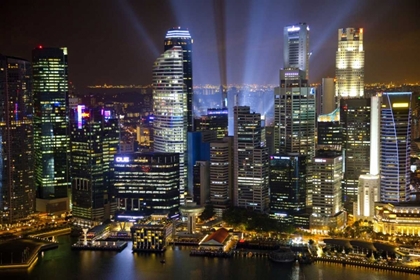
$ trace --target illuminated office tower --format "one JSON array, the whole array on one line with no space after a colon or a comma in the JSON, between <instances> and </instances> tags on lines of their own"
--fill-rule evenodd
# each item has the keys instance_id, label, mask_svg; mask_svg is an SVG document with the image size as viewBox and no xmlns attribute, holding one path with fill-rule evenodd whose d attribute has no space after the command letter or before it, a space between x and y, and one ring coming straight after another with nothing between
<instances>
[{"instance_id":1,"label":"illuminated office tower","mask_svg":"<svg viewBox=\"0 0 420 280\"><path fill-rule=\"evenodd\" d=\"M69 150L68 119L68 110L67 106L68 88L67 48L48 48L40 46L32 51L33 64L33 68L34 124L35 179L35 185L37 193L36 209L41 212L56 213L68 211L68 197L67 193L70 185L69 168Z\"/></svg>"},{"instance_id":2,"label":"illuminated office tower","mask_svg":"<svg viewBox=\"0 0 420 280\"><path fill-rule=\"evenodd\" d=\"M317 150L330 150L341 151L342 147L342 130L340 122L340 108L338 108L327 114L319 115L317 119Z\"/></svg>"},{"instance_id":3,"label":"illuminated office tower","mask_svg":"<svg viewBox=\"0 0 420 280\"><path fill-rule=\"evenodd\" d=\"M261 115L256 113L250 113L250 106L235 106L234 109L234 177L234 205L240 207L249 208L261 212L268 210L269 204L268 168L269 162L267 149L264 140L265 130L261 124Z\"/></svg>"},{"instance_id":4,"label":"illuminated office tower","mask_svg":"<svg viewBox=\"0 0 420 280\"><path fill-rule=\"evenodd\" d=\"M336 96L339 98L345 98L364 97L364 61L363 38L363 28L343 28L338 30L338 49L336 53Z\"/></svg>"},{"instance_id":5,"label":"illuminated office tower","mask_svg":"<svg viewBox=\"0 0 420 280\"><path fill-rule=\"evenodd\" d=\"M175 27L167 31L166 36L164 42L164 51L166 51L174 47L174 46L178 46L182 48L183 82L186 86L187 102L187 131L194 131L193 124L193 81L192 58L192 48L193 40L188 30L180 27Z\"/></svg>"},{"instance_id":6,"label":"illuminated office tower","mask_svg":"<svg viewBox=\"0 0 420 280\"><path fill-rule=\"evenodd\" d=\"M230 205L233 198L232 190L233 192L233 137L225 137L224 139L210 143L210 201L214 208L216 215L221 218L223 213Z\"/></svg>"},{"instance_id":7,"label":"illuminated office tower","mask_svg":"<svg viewBox=\"0 0 420 280\"><path fill-rule=\"evenodd\" d=\"M410 163L411 141L411 102L412 92L391 92L382 94L381 120L380 151L381 151L380 164L381 169L380 194L382 202L395 203L409 201L410 191Z\"/></svg>"},{"instance_id":8,"label":"illuminated office tower","mask_svg":"<svg viewBox=\"0 0 420 280\"><path fill-rule=\"evenodd\" d=\"M310 227L317 229L341 228L345 223L345 212L341 211L342 198L341 191L341 181L343 164L341 152L333 151L319 151L313 161L313 182L313 191L312 196L313 202L312 207L313 213L310 220Z\"/></svg>"},{"instance_id":9,"label":"illuminated office tower","mask_svg":"<svg viewBox=\"0 0 420 280\"><path fill-rule=\"evenodd\" d=\"M316 119L315 115L316 111L315 102L315 89L307 86L307 82L304 78L304 72L300 70L280 70L280 87L275 96L275 147L276 153L296 153L309 156L308 161L315 155L315 123Z\"/></svg>"},{"instance_id":10,"label":"illuminated office tower","mask_svg":"<svg viewBox=\"0 0 420 280\"><path fill-rule=\"evenodd\" d=\"M70 111L70 130L71 164L70 171L71 175L72 197L72 214L80 223L97 224L106 221L113 215L116 209L116 202L111 189L111 181L112 168L111 164L114 160L114 155L118 152L119 138L119 131L118 120L114 112L101 107L95 108L89 108L84 105L79 105Z\"/></svg>"},{"instance_id":11,"label":"illuminated office tower","mask_svg":"<svg viewBox=\"0 0 420 280\"><path fill-rule=\"evenodd\" d=\"M34 176L33 163L33 129L32 125L33 117L33 108L31 74L31 66L28 61L18 58L0 55L0 224L7 223L11 223L26 217L34 212L35 200Z\"/></svg>"},{"instance_id":12,"label":"illuminated office tower","mask_svg":"<svg viewBox=\"0 0 420 280\"><path fill-rule=\"evenodd\" d=\"M178 213L178 209L180 205L179 196L179 153L164 153L148 152L144 153L137 152L133 153L119 153L115 155L113 184L118 200L118 210L134 216L154 214L159 214L174 215Z\"/></svg>"},{"instance_id":13,"label":"illuminated office tower","mask_svg":"<svg viewBox=\"0 0 420 280\"><path fill-rule=\"evenodd\" d=\"M309 46L309 26L305 23L300 23L298 24L284 27L284 68L294 68L299 69L305 72L305 79L309 81L309 59L310 55Z\"/></svg>"},{"instance_id":14,"label":"illuminated office tower","mask_svg":"<svg viewBox=\"0 0 420 280\"><path fill-rule=\"evenodd\" d=\"M344 160L343 189L343 201L347 210L353 211L353 202L357 202L358 186L358 180L360 175L369 173L370 151L370 134L371 102L370 98L349 98L340 100L340 120L342 128L343 137L342 150Z\"/></svg>"},{"instance_id":15,"label":"illuminated office tower","mask_svg":"<svg viewBox=\"0 0 420 280\"><path fill-rule=\"evenodd\" d=\"M183 78L183 49L179 46L174 46L173 48L166 51L155 61L153 69L153 104L154 118L153 122L154 144L154 152L179 153L180 183L179 189L180 193L180 202L184 203L184 192L187 188L187 106L187 93Z\"/></svg>"},{"instance_id":16,"label":"illuminated office tower","mask_svg":"<svg viewBox=\"0 0 420 280\"><path fill-rule=\"evenodd\" d=\"M307 206L310 207L312 201L311 192L311 171L310 166L312 163L312 159L315 155L315 136L316 108L315 89L308 86L304 71L296 69L285 69L280 71L280 87L275 89L274 112L275 117L274 126L274 148L277 153L285 154L290 153L297 153L300 155L305 155L308 164L307 189Z\"/></svg>"}]
</instances>

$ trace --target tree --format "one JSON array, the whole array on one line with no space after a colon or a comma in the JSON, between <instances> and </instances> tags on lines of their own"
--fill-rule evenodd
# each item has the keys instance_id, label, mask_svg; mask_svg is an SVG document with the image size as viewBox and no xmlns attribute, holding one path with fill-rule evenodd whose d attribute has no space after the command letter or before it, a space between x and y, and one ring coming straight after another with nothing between
<instances>
[{"instance_id":1,"label":"tree","mask_svg":"<svg viewBox=\"0 0 420 280\"><path fill-rule=\"evenodd\" d=\"M204 210L200 216L200 219L204 221L207 220L208 220L214 216L215 214L214 208L213 204L207 204Z\"/></svg>"}]
</instances>

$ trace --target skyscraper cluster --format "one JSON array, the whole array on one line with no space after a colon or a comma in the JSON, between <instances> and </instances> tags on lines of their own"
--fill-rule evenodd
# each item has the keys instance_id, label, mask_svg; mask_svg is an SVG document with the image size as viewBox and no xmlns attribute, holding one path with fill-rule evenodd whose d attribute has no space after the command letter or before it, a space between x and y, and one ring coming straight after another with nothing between
<instances>
[{"instance_id":1,"label":"skyscraper cluster","mask_svg":"<svg viewBox=\"0 0 420 280\"><path fill-rule=\"evenodd\" d=\"M221 217L227 208L234 206L265 213L282 223L319 230L345 225L347 211L359 217L371 217L378 209L375 203L404 203L410 200L411 105L412 94L408 92L387 92L370 95L364 92L363 28L343 28L338 30L335 78L324 78L318 90L309 83L309 63L311 55L309 41L310 28L305 22L284 27L284 64L279 73L278 87L274 88L274 128L266 129L262 112L254 112L250 106L238 106L238 93L229 105L233 112L233 136L228 135L227 91L220 86L221 99L216 108L207 108L207 116L193 117L193 40L188 30L178 27L167 30L162 53L153 64L153 114L149 115L152 144L149 151L121 143L122 125L117 107L69 97L67 48L36 47L32 52L32 63L18 58L0 55L0 153L0 222L14 222L37 211L49 213L71 212L80 223L89 225L103 222L117 213L125 217L140 217L144 214L158 213L176 217L182 204L187 209L191 202L204 206L211 204L217 216Z\"/></svg>"}]
</instances>

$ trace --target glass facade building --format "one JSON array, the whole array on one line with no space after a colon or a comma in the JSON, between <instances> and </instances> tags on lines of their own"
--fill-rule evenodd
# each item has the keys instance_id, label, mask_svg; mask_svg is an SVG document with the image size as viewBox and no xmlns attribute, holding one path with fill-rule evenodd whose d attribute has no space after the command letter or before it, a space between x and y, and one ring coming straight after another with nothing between
<instances>
[{"instance_id":1,"label":"glass facade building","mask_svg":"<svg viewBox=\"0 0 420 280\"><path fill-rule=\"evenodd\" d=\"M412 92L391 92L382 94L382 100L380 129L380 165L381 169L380 184L380 194L382 202L395 203L409 201L410 191L410 164L411 142L411 104Z\"/></svg>"},{"instance_id":2,"label":"glass facade building","mask_svg":"<svg viewBox=\"0 0 420 280\"><path fill-rule=\"evenodd\" d=\"M370 144L371 102L370 98L349 98L340 100L340 121L342 129L343 138L342 143L342 152L344 159L344 170L342 186L343 188L343 200L347 209L351 211L353 208L352 203L357 201L358 187L358 181L360 175L369 173L370 163Z\"/></svg>"},{"instance_id":3,"label":"glass facade building","mask_svg":"<svg viewBox=\"0 0 420 280\"><path fill-rule=\"evenodd\" d=\"M281 218L285 219L288 217L292 218L293 215L305 213L306 205L307 163L306 156L294 154L275 154L270 157L270 213L279 219Z\"/></svg>"},{"instance_id":4,"label":"glass facade building","mask_svg":"<svg viewBox=\"0 0 420 280\"><path fill-rule=\"evenodd\" d=\"M193 40L188 30L180 27L175 27L167 31L166 36L164 42L164 51L166 51L174 47L174 46L178 46L182 48L183 81L186 87L187 101L187 127L188 131L194 131L193 124L193 81L192 58L192 48Z\"/></svg>"},{"instance_id":5,"label":"glass facade building","mask_svg":"<svg viewBox=\"0 0 420 280\"><path fill-rule=\"evenodd\" d=\"M364 97L364 61L363 38L363 28L343 28L338 30L338 49L336 53L336 96L339 98L343 98Z\"/></svg>"},{"instance_id":6,"label":"glass facade building","mask_svg":"<svg viewBox=\"0 0 420 280\"><path fill-rule=\"evenodd\" d=\"M153 123L154 141L154 152L176 153L180 154L179 159L180 177L179 196L182 202L184 198L184 192L187 188L187 168L188 164L187 151L187 93L184 81L183 62L183 49L179 46L176 46L164 52L155 62L153 70L153 89L154 119Z\"/></svg>"},{"instance_id":7,"label":"glass facade building","mask_svg":"<svg viewBox=\"0 0 420 280\"><path fill-rule=\"evenodd\" d=\"M94 222L102 222L110 218L114 213L116 209L116 204L111 187L110 181L112 173L111 163L114 161L114 155L118 152L119 138L119 131L118 120L114 112L105 109L101 107L88 109L85 105L79 105L70 111L71 169L72 205L72 213L74 218Z\"/></svg>"},{"instance_id":8,"label":"glass facade building","mask_svg":"<svg viewBox=\"0 0 420 280\"><path fill-rule=\"evenodd\" d=\"M113 184L118 201L118 210L123 211L136 211L148 214L157 213L163 213L171 215L178 213L179 201L179 183L180 179L179 172L179 153L131 153L129 154L116 154L114 158L114 171Z\"/></svg>"},{"instance_id":9,"label":"glass facade building","mask_svg":"<svg viewBox=\"0 0 420 280\"><path fill-rule=\"evenodd\" d=\"M0 55L0 224L5 223L12 223L18 220L26 217L34 212L35 200L34 175L33 162L33 105L31 71L31 66L28 61L18 58Z\"/></svg>"},{"instance_id":10,"label":"glass facade building","mask_svg":"<svg viewBox=\"0 0 420 280\"><path fill-rule=\"evenodd\" d=\"M41 46L33 50L32 55L33 61L33 83L34 105L34 116L33 120L34 126L35 175L35 183L38 199L48 200L62 198L66 198L70 184L69 173L69 151L68 114L68 79L67 56L67 48L47 48ZM51 212L66 211L69 203L63 200L59 203L51 204L47 210L43 207L39 208L37 200L37 210Z\"/></svg>"}]
</instances>

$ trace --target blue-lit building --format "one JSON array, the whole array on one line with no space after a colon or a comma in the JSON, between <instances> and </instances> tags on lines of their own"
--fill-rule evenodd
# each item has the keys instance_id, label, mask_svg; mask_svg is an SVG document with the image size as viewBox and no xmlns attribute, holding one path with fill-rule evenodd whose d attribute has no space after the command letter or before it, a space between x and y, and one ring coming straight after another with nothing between
<instances>
[{"instance_id":1,"label":"blue-lit building","mask_svg":"<svg viewBox=\"0 0 420 280\"><path fill-rule=\"evenodd\" d=\"M0 55L0 224L7 223L12 223L18 220L26 217L34 212L35 200L34 175L33 162L34 158L33 149L33 104L31 70L31 64L27 61L23 59L7 56Z\"/></svg>"},{"instance_id":2,"label":"blue-lit building","mask_svg":"<svg viewBox=\"0 0 420 280\"><path fill-rule=\"evenodd\" d=\"M381 169L380 184L380 196L382 202L395 203L409 201L410 191L410 163L411 141L411 104L412 92L390 92L382 94L381 120L380 123L380 165Z\"/></svg>"},{"instance_id":3,"label":"blue-lit building","mask_svg":"<svg viewBox=\"0 0 420 280\"><path fill-rule=\"evenodd\" d=\"M188 169L188 192L192 194L193 191L194 181L200 180L198 178L194 179L194 167L198 161L210 161L210 143L217 140L216 135L216 131L208 130L203 131L188 132L188 166L187 171Z\"/></svg>"},{"instance_id":4,"label":"blue-lit building","mask_svg":"<svg viewBox=\"0 0 420 280\"><path fill-rule=\"evenodd\" d=\"M68 79L67 48L52 48L39 46L32 51L33 79L34 116L33 121L34 139L35 167L36 209L41 212L56 213L64 212L69 209L68 192L70 186L69 165L69 150L68 115Z\"/></svg>"}]
</instances>

